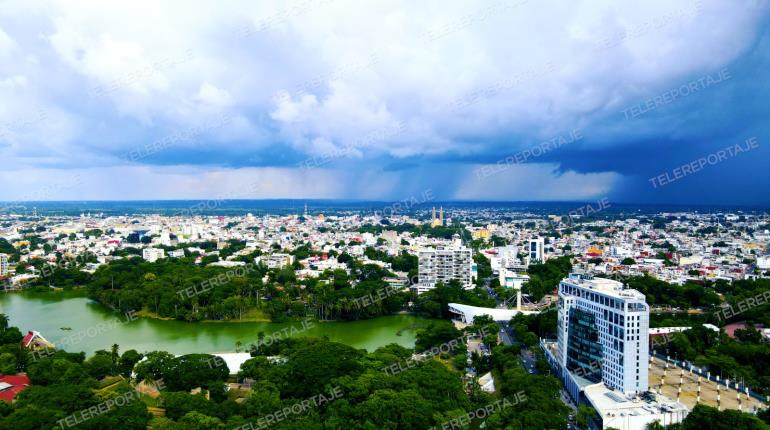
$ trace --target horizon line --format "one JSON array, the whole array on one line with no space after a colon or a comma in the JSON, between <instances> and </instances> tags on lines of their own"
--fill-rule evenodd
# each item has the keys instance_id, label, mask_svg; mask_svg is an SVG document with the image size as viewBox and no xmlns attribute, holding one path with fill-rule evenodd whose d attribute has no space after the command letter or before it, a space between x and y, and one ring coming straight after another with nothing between
<instances>
[{"instance_id":1,"label":"horizon line","mask_svg":"<svg viewBox=\"0 0 770 430\"><path fill-rule=\"evenodd\" d=\"M14 203L18 204L31 203L53 204L58 203L115 203L124 202L128 203L151 202L182 202L195 201L246 202L250 201L257 202L284 201L347 202L372 203L413 202L409 199L370 199L348 198L298 198L282 197L280 198L187 198L155 199L89 199L67 200L0 200L0 204ZM419 206L443 203L480 203L499 204L522 203L570 203L584 203L599 202L607 198L603 197L598 199L574 200L481 200L459 199L437 199L412 203L415 206ZM670 206L730 206L770 208L770 203L680 203L658 202L634 202L609 200L609 204L622 205L653 206L657 205Z\"/></svg>"}]
</instances>

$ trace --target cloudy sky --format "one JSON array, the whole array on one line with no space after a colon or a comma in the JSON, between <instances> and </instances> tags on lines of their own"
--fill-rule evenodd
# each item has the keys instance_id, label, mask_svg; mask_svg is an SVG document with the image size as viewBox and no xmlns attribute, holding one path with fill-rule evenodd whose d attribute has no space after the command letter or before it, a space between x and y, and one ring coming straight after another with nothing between
<instances>
[{"instance_id":1,"label":"cloudy sky","mask_svg":"<svg viewBox=\"0 0 770 430\"><path fill-rule=\"evenodd\" d=\"M0 200L271 198L408 199L430 189L436 198L466 200L599 200L647 203L770 204L770 26L768 1L709 0L649 1L638 4L608 0L404 1L303 0L297 1L58 1L0 0ZM702 158L710 161L696 171L680 168ZM744 149L719 158L714 154L737 145ZM668 173L670 184L650 179Z\"/></svg>"}]
</instances>

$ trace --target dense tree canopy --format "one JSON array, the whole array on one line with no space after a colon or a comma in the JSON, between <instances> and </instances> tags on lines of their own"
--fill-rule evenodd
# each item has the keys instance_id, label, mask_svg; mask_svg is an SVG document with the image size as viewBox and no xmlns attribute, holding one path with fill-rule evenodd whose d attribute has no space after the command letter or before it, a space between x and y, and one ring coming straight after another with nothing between
<instances>
[{"instance_id":1,"label":"dense tree canopy","mask_svg":"<svg viewBox=\"0 0 770 430\"><path fill-rule=\"evenodd\" d=\"M559 282L569 274L572 267L569 256L552 258L541 264L531 264L528 269L528 273L530 278L523 286L523 291L531 296L534 301L538 301L545 295L550 293L558 287Z\"/></svg>"}]
</instances>

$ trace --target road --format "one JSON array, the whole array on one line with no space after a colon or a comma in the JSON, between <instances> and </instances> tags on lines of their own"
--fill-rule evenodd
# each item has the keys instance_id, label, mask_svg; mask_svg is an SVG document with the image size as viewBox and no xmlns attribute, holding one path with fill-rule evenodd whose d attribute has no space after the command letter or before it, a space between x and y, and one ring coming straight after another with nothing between
<instances>
[{"instance_id":1,"label":"road","mask_svg":"<svg viewBox=\"0 0 770 430\"><path fill-rule=\"evenodd\" d=\"M491 281L494 277L489 277L484 279L483 288L487 290L488 296L496 301L496 308L504 308L508 309L509 308L505 301L499 297L495 290L490 287Z\"/></svg>"},{"instance_id":2,"label":"road","mask_svg":"<svg viewBox=\"0 0 770 430\"><path fill-rule=\"evenodd\" d=\"M521 353L520 357L522 365L530 374L539 374L536 364L537 360L534 353L517 341L513 332L508 322L498 322L498 326L501 328L500 337L504 345L509 346L516 345L520 345L521 349ZM564 389L560 389L560 398L563 403L571 409L571 418L577 415L577 406L573 403L568 394ZM568 425L568 429L578 429L571 421Z\"/></svg>"},{"instance_id":3,"label":"road","mask_svg":"<svg viewBox=\"0 0 770 430\"><path fill-rule=\"evenodd\" d=\"M509 346L514 345L514 338L509 326L508 322L498 322L498 325L501 329L500 336L502 340L504 345Z\"/></svg>"},{"instance_id":4,"label":"road","mask_svg":"<svg viewBox=\"0 0 770 430\"><path fill-rule=\"evenodd\" d=\"M501 300L494 290L490 287L493 276L492 276L485 278L483 282L483 287L487 292L490 298L493 298L496 302L496 307L500 307L500 305L502 302Z\"/></svg>"},{"instance_id":5,"label":"road","mask_svg":"<svg viewBox=\"0 0 770 430\"><path fill-rule=\"evenodd\" d=\"M536 374L538 373L536 366L537 360L534 353L528 349L525 345L521 344L516 340L515 335L507 322L498 322L498 326L502 329L499 334L504 345L509 346L517 345L521 347L521 353L520 357L522 365L529 373Z\"/></svg>"}]
</instances>

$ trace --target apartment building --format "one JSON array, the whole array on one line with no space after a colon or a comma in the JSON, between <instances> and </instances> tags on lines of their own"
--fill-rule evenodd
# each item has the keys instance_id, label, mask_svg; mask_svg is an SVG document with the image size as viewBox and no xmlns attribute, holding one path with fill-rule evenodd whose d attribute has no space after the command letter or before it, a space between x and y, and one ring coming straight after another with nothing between
<instances>
[{"instance_id":1,"label":"apartment building","mask_svg":"<svg viewBox=\"0 0 770 430\"><path fill-rule=\"evenodd\" d=\"M291 266L294 262L294 256L289 254L281 253L273 253L275 254L265 255L255 257L255 263L258 264L263 263L269 269L279 269L285 267Z\"/></svg>"},{"instance_id":2,"label":"apartment building","mask_svg":"<svg viewBox=\"0 0 770 430\"><path fill-rule=\"evenodd\" d=\"M434 288L439 281L447 284L454 279L459 280L462 285L465 289L473 289L472 276L473 263L471 249L464 246L460 246L444 247L440 246L434 249L430 248L423 249L418 252L418 283L412 288L419 294Z\"/></svg>"},{"instance_id":3,"label":"apartment building","mask_svg":"<svg viewBox=\"0 0 770 430\"><path fill-rule=\"evenodd\" d=\"M149 262L155 262L159 259L164 258L165 254L163 249L157 248L145 248L142 253L143 259Z\"/></svg>"},{"instance_id":4,"label":"apartment building","mask_svg":"<svg viewBox=\"0 0 770 430\"><path fill-rule=\"evenodd\" d=\"M8 274L9 268L9 262L8 255L6 254L0 254L0 276L5 276Z\"/></svg>"},{"instance_id":5,"label":"apartment building","mask_svg":"<svg viewBox=\"0 0 770 430\"><path fill-rule=\"evenodd\" d=\"M527 258L529 264L533 264L537 262L541 263L545 261L545 256L544 249L545 247L544 238L540 237L529 239L527 247Z\"/></svg>"}]
</instances>

